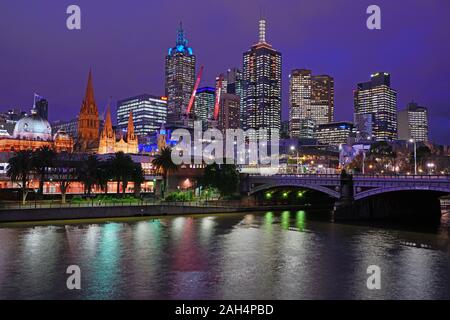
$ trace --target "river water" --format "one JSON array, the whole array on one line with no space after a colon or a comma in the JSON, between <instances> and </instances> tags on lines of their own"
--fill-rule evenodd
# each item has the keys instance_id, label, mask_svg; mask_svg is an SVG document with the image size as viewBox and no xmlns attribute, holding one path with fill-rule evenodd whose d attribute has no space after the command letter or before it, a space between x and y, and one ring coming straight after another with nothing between
<instances>
[{"instance_id":1,"label":"river water","mask_svg":"<svg viewBox=\"0 0 450 320\"><path fill-rule=\"evenodd\" d=\"M37 226L17 225L0 227L0 299L250 299L450 299L450 250L449 229L445 222L441 227L418 231L336 224L315 217L313 213L301 211L286 211L249 214L208 215L138 219L122 219L111 221L86 221L69 224L56 223ZM79 265L81 272L81 290L68 290L66 284L67 277L66 270L69 265ZM371 264L380 267L381 289L369 290L367 286L367 269Z\"/></svg>"}]
</instances>

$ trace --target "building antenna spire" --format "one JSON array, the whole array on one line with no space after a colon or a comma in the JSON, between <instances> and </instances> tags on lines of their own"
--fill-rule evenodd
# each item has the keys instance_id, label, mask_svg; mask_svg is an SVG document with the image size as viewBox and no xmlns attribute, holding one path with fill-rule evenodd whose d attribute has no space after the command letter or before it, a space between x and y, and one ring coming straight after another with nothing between
<instances>
[{"instance_id":1,"label":"building antenna spire","mask_svg":"<svg viewBox=\"0 0 450 320\"><path fill-rule=\"evenodd\" d=\"M263 15L263 10L261 6L260 11L259 29L259 43L266 43L266 21Z\"/></svg>"}]
</instances>

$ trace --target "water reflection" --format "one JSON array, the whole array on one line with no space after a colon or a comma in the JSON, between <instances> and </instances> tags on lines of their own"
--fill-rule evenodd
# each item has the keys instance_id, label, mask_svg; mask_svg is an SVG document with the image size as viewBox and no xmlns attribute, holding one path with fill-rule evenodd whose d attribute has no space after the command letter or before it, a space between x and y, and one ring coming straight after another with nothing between
<instances>
[{"instance_id":1,"label":"water reflection","mask_svg":"<svg viewBox=\"0 0 450 320\"><path fill-rule=\"evenodd\" d=\"M0 259L0 298L65 298L110 299L124 298L145 299L300 299L330 298L380 299L412 298L417 299L450 298L450 267L448 229L434 233L427 233L335 224L315 220L312 212L292 211L202 216L169 217L125 223L112 222L97 224L14 228L0 228ZM70 293L66 288L66 267L71 264L80 265L82 272L82 291ZM382 273L382 290L371 291L366 288L367 267L372 264L380 266ZM430 245L427 249L404 244L417 243Z\"/></svg>"}]
</instances>

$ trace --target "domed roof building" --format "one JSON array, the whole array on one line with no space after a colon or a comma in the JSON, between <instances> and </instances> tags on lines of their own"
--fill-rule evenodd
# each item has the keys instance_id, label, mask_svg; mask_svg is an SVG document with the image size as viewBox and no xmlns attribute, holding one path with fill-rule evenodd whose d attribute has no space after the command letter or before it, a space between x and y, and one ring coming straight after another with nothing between
<instances>
[{"instance_id":1,"label":"domed roof building","mask_svg":"<svg viewBox=\"0 0 450 320\"><path fill-rule=\"evenodd\" d=\"M38 115L36 111L33 109L30 116L27 116L21 119L16 123L13 134L14 139L36 140L43 141L52 141L51 127L48 121Z\"/></svg>"},{"instance_id":2,"label":"domed roof building","mask_svg":"<svg viewBox=\"0 0 450 320\"><path fill-rule=\"evenodd\" d=\"M16 124L12 136L4 134L0 134L0 152L13 152L23 150L35 150L45 146L47 146L53 149L57 152L73 152L73 138L64 132L59 131L52 137L52 130L49 122L37 114L36 110L33 108L30 115L19 120Z\"/></svg>"}]
</instances>

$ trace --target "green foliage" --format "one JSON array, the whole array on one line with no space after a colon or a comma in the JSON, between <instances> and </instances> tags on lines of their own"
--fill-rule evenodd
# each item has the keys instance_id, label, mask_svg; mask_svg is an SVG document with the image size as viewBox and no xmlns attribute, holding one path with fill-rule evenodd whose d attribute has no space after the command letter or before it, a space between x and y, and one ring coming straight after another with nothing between
<instances>
[{"instance_id":1,"label":"green foliage","mask_svg":"<svg viewBox=\"0 0 450 320\"><path fill-rule=\"evenodd\" d=\"M194 198L194 194L192 190L188 190L190 191L179 191L170 193L165 199L167 201L173 202L178 201L185 202L189 201L193 201L195 197Z\"/></svg>"},{"instance_id":2,"label":"green foliage","mask_svg":"<svg viewBox=\"0 0 450 320\"><path fill-rule=\"evenodd\" d=\"M223 197L227 197L232 195L236 193L238 188L239 180L239 174L237 170L235 165L229 164L220 164L214 163L206 166L204 175L200 182L201 185L205 188L216 188Z\"/></svg>"}]
</instances>

